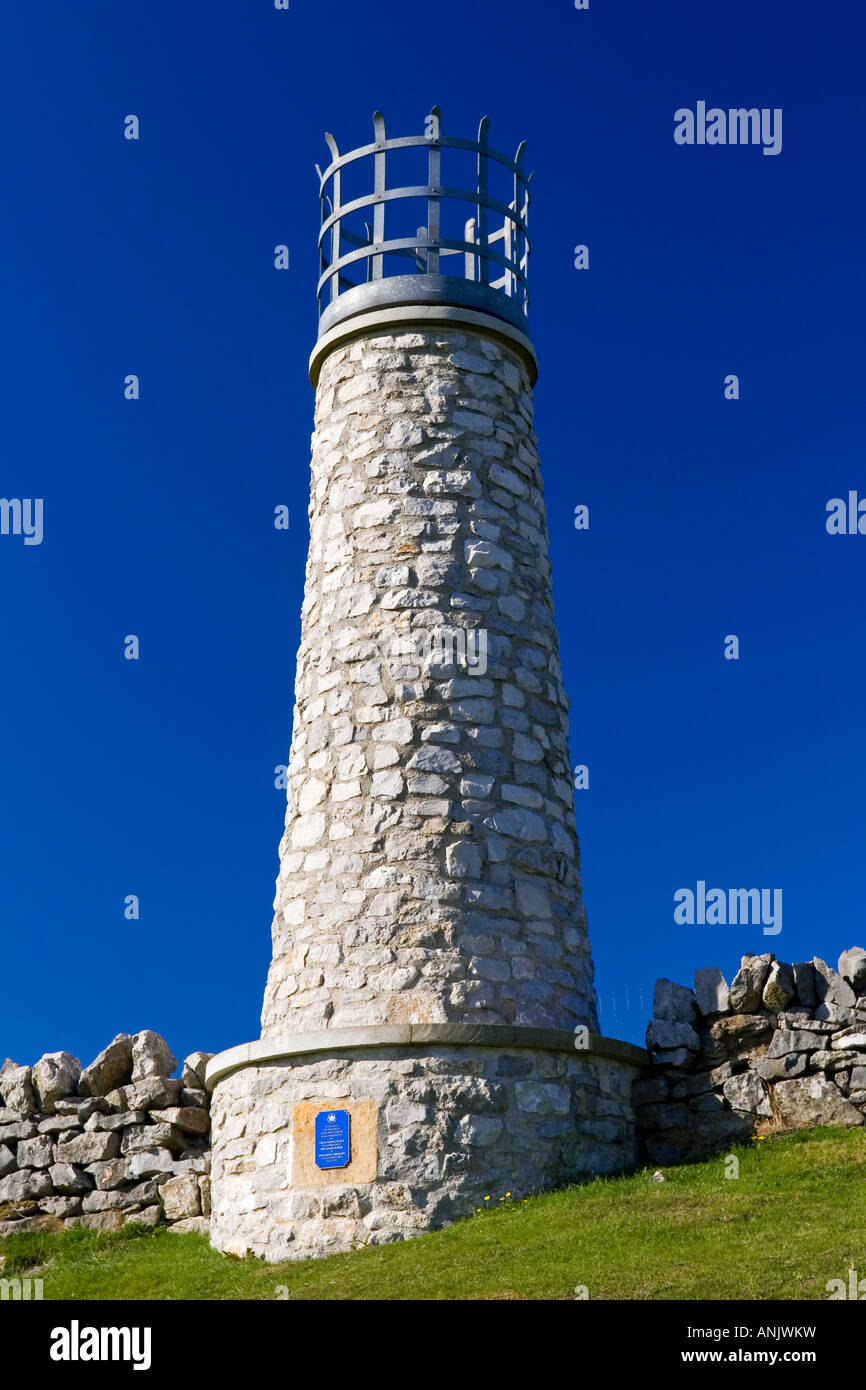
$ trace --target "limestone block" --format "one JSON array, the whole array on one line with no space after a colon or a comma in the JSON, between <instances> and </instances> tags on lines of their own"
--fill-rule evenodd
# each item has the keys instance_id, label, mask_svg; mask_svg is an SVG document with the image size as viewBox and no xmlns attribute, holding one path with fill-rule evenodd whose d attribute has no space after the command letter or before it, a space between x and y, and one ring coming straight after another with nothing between
<instances>
[{"instance_id":1,"label":"limestone block","mask_svg":"<svg viewBox=\"0 0 866 1390\"><path fill-rule=\"evenodd\" d=\"M55 1192L69 1195L83 1193L91 1190L93 1184L92 1179L74 1164L66 1162L57 1162L50 1168L49 1173L51 1186Z\"/></svg>"},{"instance_id":2,"label":"limestone block","mask_svg":"<svg viewBox=\"0 0 866 1390\"><path fill-rule=\"evenodd\" d=\"M172 1107L163 1109L150 1111L150 1117L154 1122L175 1126L181 1131L201 1135L206 1134L210 1126L210 1117L206 1110L196 1107Z\"/></svg>"},{"instance_id":3,"label":"limestone block","mask_svg":"<svg viewBox=\"0 0 866 1390\"><path fill-rule=\"evenodd\" d=\"M856 995L866 994L866 950L858 947L852 947L841 954L838 963L838 974L851 985Z\"/></svg>"},{"instance_id":4,"label":"limestone block","mask_svg":"<svg viewBox=\"0 0 866 1390\"><path fill-rule=\"evenodd\" d=\"M700 1046L700 1040L696 1032L689 1024L654 1018L647 1027L646 1042L648 1050L655 1052L662 1050L671 1050L682 1048L697 1052Z\"/></svg>"},{"instance_id":5,"label":"limestone block","mask_svg":"<svg viewBox=\"0 0 866 1390\"><path fill-rule=\"evenodd\" d=\"M763 990L774 958L772 954L756 955L747 954L742 957L741 966L730 987L730 1006L734 1013L746 1015L755 1013L761 1004Z\"/></svg>"},{"instance_id":6,"label":"limestone block","mask_svg":"<svg viewBox=\"0 0 866 1390\"><path fill-rule=\"evenodd\" d=\"M714 968L696 970L694 978L694 983L696 1003L700 1013L706 1017L719 1013L727 1013L730 1008L730 989L721 970Z\"/></svg>"},{"instance_id":7,"label":"limestone block","mask_svg":"<svg viewBox=\"0 0 866 1390\"><path fill-rule=\"evenodd\" d=\"M179 1065L164 1039L158 1034L150 1030L145 1030L134 1035L132 1039L132 1079L133 1083L154 1077L169 1077Z\"/></svg>"},{"instance_id":8,"label":"limestone block","mask_svg":"<svg viewBox=\"0 0 866 1390\"><path fill-rule=\"evenodd\" d=\"M42 1120L38 1120L38 1130L40 1134L51 1134L68 1139L81 1132L81 1124L76 1115L54 1115Z\"/></svg>"},{"instance_id":9,"label":"limestone block","mask_svg":"<svg viewBox=\"0 0 866 1390\"><path fill-rule=\"evenodd\" d=\"M148 1077L108 1093L105 1099L120 1112L144 1112L154 1109L177 1105L182 1087L181 1079L167 1077Z\"/></svg>"},{"instance_id":10,"label":"limestone block","mask_svg":"<svg viewBox=\"0 0 866 1390\"><path fill-rule=\"evenodd\" d=\"M168 1226L168 1230L174 1234L189 1234L193 1233L206 1235L209 1233L210 1225L208 1218L204 1216L197 1216L174 1221Z\"/></svg>"},{"instance_id":11,"label":"limestone block","mask_svg":"<svg viewBox=\"0 0 866 1390\"><path fill-rule=\"evenodd\" d=\"M778 1082L770 1089L773 1112L780 1124L790 1128L820 1124L852 1126L862 1124L863 1120L859 1110L844 1099L835 1083L822 1076L808 1076L792 1080Z\"/></svg>"},{"instance_id":12,"label":"limestone block","mask_svg":"<svg viewBox=\"0 0 866 1390\"><path fill-rule=\"evenodd\" d=\"M762 998L764 1007L776 1013L782 1011L794 997L796 992L796 985L792 967L781 962L773 961L763 989Z\"/></svg>"},{"instance_id":13,"label":"limestone block","mask_svg":"<svg viewBox=\"0 0 866 1390\"><path fill-rule=\"evenodd\" d=\"M0 1180L0 1203L21 1201L34 1199L51 1194L52 1186L49 1173L43 1170L29 1169L12 1173Z\"/></svg>"},{"instance_id":14,"label":"limestone block","mask_svg":"<svg viewBox=\"0 0 866 1390\"><path fill-rule=\"evenodd\" d=\"M754 1112L761 1116L770 1117L772 1112L768 1098L759 1076L752 1072L746 1072L730 1078L723 1083L722 1090L732 1109L742 1111Z\"/></svg>"},{"instance_id":15,"label":"limestone block","mask_svg":"<svg viewBox=\"0 0 866 1390\"><path fill-rule=\"evenodd\" d=\"M20 1169L30 1168L37 1169L42 1169L50 1167L53 1157L53 1144L51 1138L47 1136L40 1136L19 1142L16 1153L17 1165Z\"/></svg>"},{"instance_id":16,"label":"limestone block","mask_svg":"<svg viewBox=\"0 0 866 1390\"><path fill-rule=\"evenodd\" d=\"M35 1113L38 1107L32 1083L32 1068L24 1066L20 1066L10 1059L6 1059L0 1069L0 1094L5 1106L23 1116Z\"/></svg>"},{"instance_id":17,"label":"limestone block","mask_svg":"<svg viewBox=\"0 0 866 1390\"><path fill-rule=\"evenodd\" d=\"M812 963L815 974L815 985L819 1002L825 1005L834 1005L846 1008L852 1008L856 1001L856 995L850 984L846 981L822 959L814 957Z\"/></svg>"},{"instance_id":18,"label":"limestone block","mask_svg":"<svg viewBox=\"0 0 866 1390\"><path fill-rule=\"evenodd\" d=\"M55 1161L59 1164L86 1165L109 1159L117 1155L120 1149L120 1138L115 1132L98 1132L89 1134L82 1134L71 1139L59 1142L55 1149Z\"/></svg>"},{"instance_id":19,"label":"limestone block","mask_svg":"<svg viewBox=\"0 0 866 1390\"><path fill-rule=\"evenodd\" d=\"M183 1086L192 1089L203 1089L205 1085L205 1076L207 1065L214 1054L203 1052L194 1052L183 1061L182 1078Z\"/></svg>"},{"instance_id":20,"label":"limestone block","mask_svg":"<svg viewBox=\"0 0 866 1390\"><path fill-rule=\"evenodd\" d=\"M84 1097L106 1096L110 1092L131 1081L133 1065L132 1048L132 1038L125 1034L118 1034L106 1048L82 1071L78 1081L79 1094Z\"/></svg>"},{"instance_id":21,"label":"limestone block","mask_svg":"<svg viewBox=\"0 0 866 1390\"><path fill-rule=\"evenodd\" d=\"M655 1019L685 1024L693 1026L695 1019L695 996L692 990L665 979L657 979L654 988L653 1015Z\"/></svg>"},{"instance_id":22,"label":"limestone block","mask_svg":"<svg viewBox=\"0 0 866 1390\"><path fill-rule=\"evenodd\" d=\"M159 1185L159 1194L164 1208L166 1219L171 1222L201 1215L200 1191L197 1177L193 1174L170 1178Z\"/></svg>"},{"instance_id":23,"label":"limestone block","mask_svg":"<svg viewBox=\"0 0 866 1390\"><path fill-rule=\"evenodd\" d=\"M81 1063L68 1052L55 1052L43 1056L32 1069L32 1083L38 1099L41 1111L45 1114L53 1113L57 1101L71 1095L75 1092L81 1071Z\"/></svg>"},{"instance_id":24,"label":"limestone block","mask_svg":"<svg viewBox=\"0 0 866 1390\"><path fill-rule=\"evenodd\" d=\"M778 1029L773 1034L767 1054L768 1059L780 1058L791 1053L806 1053L821 1049L825 1046L826 1040L825 1036L808 1030L792 1029L788 1030Z\"/></svg>"}]
</instances>

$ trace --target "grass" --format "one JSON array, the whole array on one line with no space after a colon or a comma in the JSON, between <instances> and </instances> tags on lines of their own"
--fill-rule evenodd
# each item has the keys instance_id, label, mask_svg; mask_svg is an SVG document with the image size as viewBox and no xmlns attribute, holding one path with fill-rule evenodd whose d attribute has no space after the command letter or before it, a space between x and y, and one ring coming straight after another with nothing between
<instances>
[{"instance_id":1,"label":"grass","mask_svg":"<svg viewBox=\"0 0 866 1390\"><path fill-rule=\"evenodd\" d=\"M755 1299L826 1300L828 1279L845 1277L852 1266L866 1277L866 1131L824 1128L761 1140L730 1150L739 1160L739 1178L725 1179L725 1157L665 1169L665 1182L653 1182L650 1168L626 1177L602 1179L512 1205L491 1192L490 1210L440 1231L404 1242L316 1260L269 1266L252 1257L240 1260L216 1254L204 1237L130 1227L115 1235L76 1229L58 1233L14 1233L3 1241L4 1276L29 1274L44 1279L44 1299L213 1300L573 1300L577 1286L586 1286L590 1299Z\"/></svg>"}]
</instances>

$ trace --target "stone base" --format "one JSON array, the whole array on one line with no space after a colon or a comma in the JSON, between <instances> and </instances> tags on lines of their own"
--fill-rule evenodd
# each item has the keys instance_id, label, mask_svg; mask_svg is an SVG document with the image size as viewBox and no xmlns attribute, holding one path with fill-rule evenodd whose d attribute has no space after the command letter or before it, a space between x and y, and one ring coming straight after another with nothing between
<instances>
[{"instance_id":1,"label":"stone base","mask_svg":"<svg viewBox=\"0 0 866 1390\"><path fill-rule=\"evenodd\" d=\"M216 1249L241 1256L248 1251L269 1261L309 1258L390 1242L439 1228L509 1195L511 1201L588 1178L634 1167L637 1155L630 1087L643 1062L641 1050L613 1043L620 1055L523 1047L437 1045L346 1049L242 1065L217 1079L212 1101L213 1175L211 1242ZM348 1170L319 1171L312 1156L311 1108L348 1110L352 1118L352 1159Z\"/></svg>"}]
</instances>

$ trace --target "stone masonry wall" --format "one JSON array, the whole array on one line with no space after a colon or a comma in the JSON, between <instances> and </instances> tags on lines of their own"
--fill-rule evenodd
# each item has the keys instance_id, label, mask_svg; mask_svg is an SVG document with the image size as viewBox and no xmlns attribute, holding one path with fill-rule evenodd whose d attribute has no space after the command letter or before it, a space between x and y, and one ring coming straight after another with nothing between
<instances>
[{"instance_id":1,"label":"stone masonry wall","mask_svg":"<svg viewBox=\"0 0 866 1390\"><path fill-rule=\"evenodd\" d=\"M161 1036L146 1030L133 1036L121 1034L86 1068L68 1052L47 1053L33 1066L20 1066L7 1058L0 1070L0 1237L15 1231L78 1225L113 1231L132 1221L152 1226L167 1221L175 1231L208 1230L210 1206L209 1098L204 1088L205 1067L211 1054L195 1053L185 1060L180 1078L171 1077L178 1064Z\"/></svg>"},{"instance_id":2,"label":"stone masonry wall","mask_svg":"<svg viewBox=\"0 0 866 1390\"><path fill-rule=\"evenodd\" d=\"M329 353L318 384L312 464L311 529L289 774L288 804L273 922L273 956L262 1017L262 1034L398 1022L473 1022L597 1028L592 971L580 885L567 719L553 611L546 525L527 371L520 354L483 333L442 330L369 334ZM416 642L442 628L487 634L487 671L468 669L467 662L393 656L395 641Z\"/></svg>"},{"instance_id":3,"label":"stone masonry wall","mask_svg":"<svg viewBox=\"0 0 866 1390\"><path fill-rule=\"evenodd\" d=\"M694 990L661 979L655 984L654 1017L647 1030L647 1046L653 1055L653 1075L635 1081L633 1096L643 1152L650 1162L673 1163L707 1154L752 1136L821 1124L860 1126L866 1121L866 951L854 947L841 954L836 971L820 958L788 966L771 955L745 955L730 988L719 969L697 970Z\"/></svg>"}]
</instances>

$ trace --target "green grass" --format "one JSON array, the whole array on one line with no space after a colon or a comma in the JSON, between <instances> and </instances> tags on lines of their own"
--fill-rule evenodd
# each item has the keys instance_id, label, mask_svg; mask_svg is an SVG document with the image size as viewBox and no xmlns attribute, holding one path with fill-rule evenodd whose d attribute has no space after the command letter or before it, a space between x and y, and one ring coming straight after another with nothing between
<instances>
[{"instance_id":1,"label":"green grass","mask_svg":"<svg viewBox=\"0 0 866 1390\"><path fill-rule=\"evenodd\" d=\"M650 1168L626 1177L603 1179L514 1205L499 1202L500 1193L491 1193L490 1210L435 1233L405 1242L317 1260L274 1265L223 1257L211 1250L205 1237L131 1228L111 1236L78 1229L59 1233L23 1233L5 1238L3 1275L26 1274L43 1278L45 1299L243 1300L399 1300L574 1299L576 1286L586 1285L591 1299L827 1299L826 1281L845 1277L850 1266L866 1277L866 1131L825 1128L758 1141L733 1150L740 1163L739 1179L725 1179L725 1157L666 1169L664 1183L652 1182Z\"/></svg>"}]
</instances>

